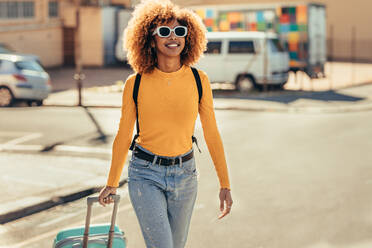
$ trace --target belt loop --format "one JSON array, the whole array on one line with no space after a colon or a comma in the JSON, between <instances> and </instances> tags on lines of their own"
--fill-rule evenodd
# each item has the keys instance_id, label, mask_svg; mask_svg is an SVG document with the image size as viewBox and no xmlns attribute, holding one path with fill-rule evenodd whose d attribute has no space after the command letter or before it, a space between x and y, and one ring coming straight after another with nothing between
<instances>
[{"instance_id":1,"label":"belt loop","mask_svg":"<svg viewBox=\"0 0 372 248\"><path fill-rule=\"evenodd\" d=\"M153 159L152 164L153 166L156 162L158 157L157 155L154 155L154 159Z\"/></svg>"},{"instance_id":2,"label":"belt loop","mask_svg":"<svg viewBox=\"0 0 372 248\"><path fill-rule=\"evenodd\" d=\"M181 169L183 165L182 162L182 155L180 155L179 158L179 165Z\"/></svg>"}]
</instances>

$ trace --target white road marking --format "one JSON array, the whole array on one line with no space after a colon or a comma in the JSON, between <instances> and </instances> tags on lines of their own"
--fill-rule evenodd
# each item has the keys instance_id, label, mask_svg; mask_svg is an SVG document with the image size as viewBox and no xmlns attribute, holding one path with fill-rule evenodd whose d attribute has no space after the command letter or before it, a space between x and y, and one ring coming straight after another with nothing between
<instances>
[{"instance_id":1,"label":"white road marking","mask_svg":"<svg viewBox=\"0 0 372 248\"><path fill-rule=\"evenodd\" d=\"M16 183L20 183L28 185L44 186L45 188L45 186L49 187L55 185L55 183L45 183L39 182L35 180L26 180L16 177L11 177L7 175L4 175L0 177L8 182L11 181Z\"/></svg>"},{"instance_id":2,"label":"white road marking","mask_svg":"<svg viewBox=\"0 0 372 248\"><path fill-rule=\"evenodd\" d=\"M40 151L45 148L41 145L15 145L6 147L2 145L0 145L0 151Z\"/></svg>"},{"instance_id":3,"label":"white road marking","mask_svg":"<svg viewBox=\"0 0 372 248\"><path fill-rule=\"evenodd\" d=\"M75 212L73 213L63 215L58 218L56 218L46 222L44 222L38 225L38 227L44 227L55 224L55 223L62 222L62 221L71 217L74 217L80 215L84 212L86 212L85 208L84 210Z\"/></svg>"},{"instance_id":4,"label":"white road marking","mask_svg":"<svg viewBox=\"0 0 372 248\"><path fill-rule=\"evenodd\" d=\"M54 150L59 151L77 152L88 153L98 153L107 154L111 154L112 150L112 149L105 148L89 147L77 146L73 146L59 145L61 146L56 146Z\"/></svg>"},{"instance_id":5,"label":"white road marking","mask_svg":"<svg viewBox=\"0 0 372 248\"><path fill-rule=\"evenodd\" d=\"M13 146L28 141L38 138L39 138L43 135L40 133L34 133L27 135L14 139L2 144L3 147L9 146Z\"/></svg>"},{"instance_id":6,"label":"white road marking","mask_svg":"<svg viewBox=\"0 0 372 248\"><path fill-rule=\"evenodd\" d=\"M54 148L54 151L70 152L79 153L87 153L100 154L104 154L111 155L112 151L112 149L106 148L88 147L78 146L73 146L59 145ZM31 151L38 152L44 149L45 147L46 146L38 145L14 145L6 147L2 145L0 145L0 151L7 151L11 152L12 151Z\"/></svg>"}]
</instances>

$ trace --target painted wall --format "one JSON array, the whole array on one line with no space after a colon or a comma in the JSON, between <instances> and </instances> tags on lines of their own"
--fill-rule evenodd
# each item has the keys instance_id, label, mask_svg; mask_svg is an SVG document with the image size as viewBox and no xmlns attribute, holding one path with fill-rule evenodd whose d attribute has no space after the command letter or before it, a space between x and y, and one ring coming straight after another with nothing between
<instances>
[{"instance_id":1,"label":"painted wall","mask_svg":"<svg viewBox=\"0 0 372 248\"><path fill-rule=\"evenodd\" d=\"M333 26L333 54L336 59L351 59L351 43L352 27L356 27L356 56L359 60L372 62L372 31L371 27L372 19L371 11L372 7L372 1L364 0L323 0L309 1L287 0L229 0L227 4L259 4L301 2L315 2L322 3L327 5L327 9L328 51L330 51L329 47L330 41L330 27ZM199 5L204 5L208 4L213 5L222 4L226 4L226 0L203 0L199 1L195 0L174 0L175 3L182 6ZM138 2L137 0L132 3Z\"/></svg>"}]
</instances>

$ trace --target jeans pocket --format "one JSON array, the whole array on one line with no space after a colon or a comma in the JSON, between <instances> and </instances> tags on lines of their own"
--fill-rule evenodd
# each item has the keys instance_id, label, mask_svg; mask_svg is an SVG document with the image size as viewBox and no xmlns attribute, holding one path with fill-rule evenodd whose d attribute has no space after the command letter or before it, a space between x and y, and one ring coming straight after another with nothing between
<instances>
[{"instance_id":1,"label":"jeans pocket","mask_svg":"<svg viewBox=\"0 0 372 248\"><path fill-rule=\"evenodd\" d=\"M183 163L182 166L183 172L190 175L197 175L197 170L196 168L194 159L190 159L192 160Z\"/></svg>"},{"instance_id":2,"label":"jeans pocket","mask_svg":"<svg viewBox=\"0 0 372 248\"><path fill-rule=\"evenodd\" d=\"M139 158L135 156L132 156L131 162L131 166L139 168L145 168L149 167L152 163L152 162L142 159Z\"/></svg>"}]
</instances>

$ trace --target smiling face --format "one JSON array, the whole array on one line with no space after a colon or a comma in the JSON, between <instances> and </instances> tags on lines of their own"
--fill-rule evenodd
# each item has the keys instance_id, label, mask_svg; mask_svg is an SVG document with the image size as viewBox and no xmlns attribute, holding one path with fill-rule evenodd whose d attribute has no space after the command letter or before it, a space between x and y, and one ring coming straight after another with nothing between
<instances>
[{"instance_id":1,"label":"smiling face","mask_svg":"<svg viewBox=\"0 0 372 248\"><path fill-rule=\"evenodd\" d=\"M185 46L185 37L178 37L173 33L175 32L171 32L171 35L168 37L161 37L156 34L155 36L154 34L154 42L153 46L154 46L158 57L170 58L179 57ZM177 20L173 20L168 23L165 23L159 26L167 26L171 28L172 29L177 26L181 26L181 25Z\"/></svg>"}]
</instances>

